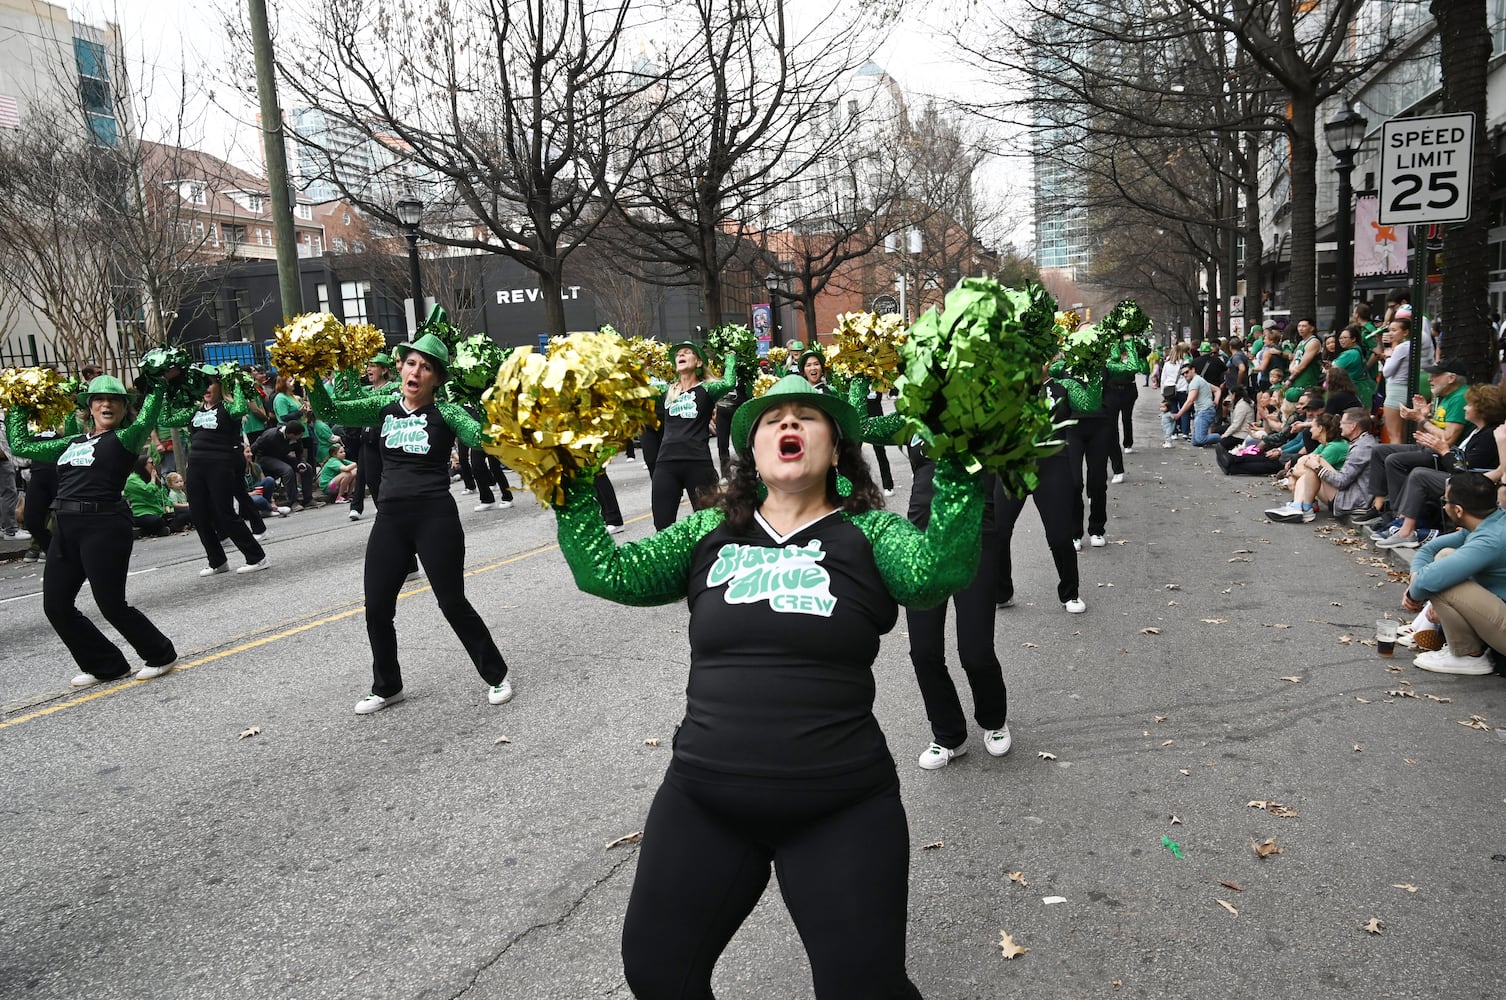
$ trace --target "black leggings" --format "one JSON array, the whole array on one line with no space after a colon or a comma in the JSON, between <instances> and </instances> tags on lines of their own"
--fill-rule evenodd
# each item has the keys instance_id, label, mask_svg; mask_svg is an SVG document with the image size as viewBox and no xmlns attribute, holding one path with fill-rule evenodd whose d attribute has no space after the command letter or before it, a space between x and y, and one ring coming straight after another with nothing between
<instances>
[{"instance_id":1,"label":"black leggings","mask_svg":"<svg viewBox=\"0 0 1506 1000\"><path fill-rule=\"evenodd\" d=\"M1104 390L1104 404L1109 413L1110 423L1117 419L1122 423L1122 447L1120 434L1116 432L1113 437L1109 454L1111 467L1115 474L1124 474L1123 448L1133 448L1134 444L1132 413L1139 393L1132 380L1129 384L1105 383Z\"/></svg>"},{"instance_id":2,"label":"black leggings","mask_svg":"<svg viewBox=\"0 0 1506 1000\"><path fill-rule=\"evenodd\" d=\"M52 534L48 526L52 503L57 493L57 465L33 462L30 479L25 490L26 505L24 527L33 537L36 548L43 552L49 550Z\"/></svg>"},{"instance_id":3,"label":"black leggings","mask_svg":"<svg viewBox=\"0 0 1506 1000\"><path fill-rule=\"evenodd\" d=\"M385 698L403 690L394 620L398 594L416 556L421 561L441 610L487 685L498 685L507 676L507 666L487 627L464 594L463 569L465 541L457 509L451 496L430 499L402 500L391 498L381 506L368 539L364 569L365 617L373 661L373 694Z\"/></svg>"},{"instance_id":4,"label":"black leggings","mask_svg":"<svg viewBox=\"0 0 1506 1000\"><path fill-rule=\"evenodd\" d=\"M463 445L459 451L463 457L469 451L469 462L482 503L493 503L497 498L492 491L493 486L499 487L500 499L508 501L514 500L502 463L495 457L481 449L466 449Z\"/></svg>"},{"instance_id":5,"label":"black leggings","mask_svg":"<svg viewBox=\"0 0 1506 1000\"><path fill-rule=\"evenodd\" d=\"M382 476L382 452L375 428L367 428L362 431L356 484L349 508L359 514L364 512L366 492L369 488L373 506L380 504L379 494Z\"/></svg>"},{"instance_id":6,"label":"black leggings","mask_svg":"<svg viewBox=\"0 0 1506 1000\"><path fill-rule=\"evenodd\" d=\"M753 778L708 771L673 760L648 814L623 930L623 958L627 983L638 1000L712 1000L711 976L718 957L766 890L772 861L783 898L809 957L817 1000L920 1000L904 969L909 851L907 823L892 762L887 759L852 775L806 780Z\"/></svg>"},{"instance_id":7,"label":"black leggings","mask_svg":"<svg viewBox=\"0 0 1506 1000\"><path fill-rule=\"evenodd\" d=\"M250 564L259 563L265 558L265 552L237 513L237 506L245 490L243 473L244 463L241 456L216 456L211 453L193 456L189 465L186 486L192 521L210 566L217 567L228 562L220 538L228 537Z\"/></svg>"},{"instance_id":8,"label":"black leggings","mask_svg":"<svg viewBox=\"0 0 1506 1000\"><path fill-rule=\"evenodd\" d=\"M477 488L476 478L472 469L471 449L467 448L464 444L458 444L456 448L457 465L460 477L466 490L473 491Z\"/></svg>"},{"instance_id":9,"label":"black leggings","mask_svg":"<svg viewBox=\"0 0 1506 1000\"><path fill-rule=\"evenodd\" d=\"M999 566L999 536L991 531L982 534L982 552L977 573L967 587L951 596L955 606L958 658L971 688L975 721L986 730L1000 729L1007 721L1007 694L1001 666L995 650L995 605ZM955 750L967 741L967 725L957 689L947 669L945 657L946 601L937 607L924 610L906 609L911 659L936 744Z\"/></svg>"},{"instance_id":10,"label":"black leggings","mask_svg":"<svg viewBox=\"0 0 1506 1000\"><path fill-rule=\"evenodd\" d=\"M1071 499L1073 488L1071 458L1064 450L1038 462L1038 485L1030 495L1041 519L1047 544L1053 558L1058 577L1057 597L1062 603L1079 598L1079 572L1070 519ZM995 515L1001 540L998 551L999 568L996 598L998 602L1007 602L1014 597L1011 548L1014 528L1025 503L1025 497L1009 497L996 485L995 500Z\"/></svg>"},{"instance_id":11,"label":"black leggings","mask_svg":"<svg viewBox=\"0 0 1506 1000\"><path fill-rule=\"evenodd\" d=\"M1100 416L1079 419L1076 424L1065 429L1069 457L1072 464L1073 481L1072 528L1074 538L1082 538L1085 506L1083 493L1086 489L1087 534L1102 535L1106 529L1107 509L1108 462L1116 431L1115 422L1111 419Z\"/></svg>"},{"instance_id":12,"label":"black leggings","mask_svg":"<svg viewBox=\"0 0 1506 1000\"><path fill-rule=\"evenodd\" d=\"M131 518L125 505L110 513L58 513L43 578L43 607L45 615L81 669L106 681L131 673L124 655L75 605L84 581L90 582L92 598L107 621L116 629L148 666L163 666L177 658L173 644L144 614L126 602L126 581L133 541Z\"/></svg>"},{"instance_id":13,"label":"black leggings","mask_svg":"<svg viewBox=\"0 0 1506 1000\"><path fill-rule=\"evenodd\" d=\"M693 510L698 510L703 506L698 495L702 488L716 485L717 479L716 470L709 457L705 459L657 461L652 474L651 491L651 505L656 530L662 530L675 522L682 495L689 494Z\"/></svg>"}]
</instances>

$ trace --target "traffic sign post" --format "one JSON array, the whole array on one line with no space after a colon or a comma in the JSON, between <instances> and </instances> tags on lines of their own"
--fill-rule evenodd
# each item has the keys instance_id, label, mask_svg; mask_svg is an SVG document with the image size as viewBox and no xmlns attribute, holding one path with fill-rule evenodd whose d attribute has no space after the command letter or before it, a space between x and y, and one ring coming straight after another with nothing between
<instances>
[{"instance_id":1,"label":"traffic sign post","mask_svg":"<svg viewBox=\"0 0 1506 1000\"><path fill-rule=\"evenodd\" d=\"M1474 137L1476 120L1473 112L1425 117L1392 119L1383 125L1378 220L1382 225L1412 225L1466 221L1470 217Z\"/></svg>"}]
</instances>

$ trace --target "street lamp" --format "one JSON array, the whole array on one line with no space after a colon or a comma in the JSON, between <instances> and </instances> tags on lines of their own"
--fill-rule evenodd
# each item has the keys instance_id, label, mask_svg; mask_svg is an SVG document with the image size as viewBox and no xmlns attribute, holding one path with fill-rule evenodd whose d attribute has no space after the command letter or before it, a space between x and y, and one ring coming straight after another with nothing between
<instances>
[{"instance_id":1,"label":"street lamp","mask_svg":"<svg viewBox=\"0 0 1506 1000\"><path fill-rule=\"evenodd\" d=\"M1339 114L1323 126L1326 140L1336 159L1336 172L1338 176L1338 204L1335 219L1336 252L1335 256L1336 312L1335 330L1347 325L1352 308L1354 270L1353 261L1353 227L1351 211L1352 189L1351 177L1355 158L1361 147L1368 127L1368 120L1346 103Z\"/></svg>"},{"instance_id":2,"label":"street lamp","mask_svg":"<svg viewBox=\"0 0 1506 1000\"><path fill-rule=\"evenodd\" d=\"M424 204L410 193L397 202L395 207L398 218L406 230L409 252L410 274L413 302L414 330L415 334L422 320L423 298L418 247L418 225L422 217Z\"/></svg>"},{"instance_id":3,"label":"street lamp","mask_svg":"<svg viewBox=\"0 0 1506 1000\"><path fill-rule=\"evenodd\" d=\"M1200 287L1197 294L1199 306L1202 340L1207 341L1211 327L1208 311L1209 305L1209 295L1206 289Z\"/></svg>"},{"instance_id":4,"label":"street lamp","mask_svg":"<svg viewBox=\"0 0 1506 1000\"><path fill-rule=\"evenodd\" d=\"M780 301L780 296L784 294L784 287L786 279L778 273L770 271L765 278L765 286L770 295L773 326L772 342L780 346L784 346L785 342L783 334L782 315L783 305Z\"/></svg>"}]
</instances>

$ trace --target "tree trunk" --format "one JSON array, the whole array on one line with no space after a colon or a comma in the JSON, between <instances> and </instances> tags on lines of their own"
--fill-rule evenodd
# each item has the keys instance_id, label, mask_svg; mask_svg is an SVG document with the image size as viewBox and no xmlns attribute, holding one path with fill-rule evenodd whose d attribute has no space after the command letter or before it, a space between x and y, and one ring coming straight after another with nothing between
<instances>
[{"instance_id":1,"label":"tree trunk","mask_svg":"<svg viewBox=\"0 0 1506 1000\"><path fill-rule=\"evenodd\" d=\"M1258 178L1259 146L1256 135L1250 134L1245 138L1244 165L1241 187L1246 208L1243 229L1245 257L1245 311L1247 332L1253 331L1263 323L1262 275L1263 241L1260 223Z\"/></svg>"},{"instance_id":2,"label":"tree trunk","mask_svg":"<svg viewBox=\"0 0 1506 1000\"><path fill-rule=\"evenodd\" d=\"M545 320L545 332L550 336L564 336L567 332L567 327L562 293L563 289L563 263L557 258L545 260L546 269L538 272L540 295L543 301Z\"/></svg>"},{"instance_id":3,"label":"tree trunk","mask_svg":"<svg viewBox=\"0 0 1506 1000\"><path fill-rule=\"evenodd\" d=\"M1291 144L1290 183L1292 213L1291 248L1288 301L1293 323L1306 319L1316 320L1316 183L1317 153L1315 130L1317 102L1310 88L1299 94L1294 88L1291 93Z\"/></svg>"},{"instance_id":4,"label":"tree trunk","mask_svg":"<svg viewBox=\"0 0 1506 1000\"><path fill-rule=\"evenodd\" d=\"M1470 382L1492 382L1498 370L1496 339L1488 314L1490 195L1493 144L1486 133L1486 91L1488 66L1492 46L1485 0L1431 0L1430 8L1439 28L1442 75L1441 112L1446 113L1475 113L1475 124L1470 219L1446 226L1441 309L1442 327L1449 357L1465 361Z\"/></svg>"}]
</instances>

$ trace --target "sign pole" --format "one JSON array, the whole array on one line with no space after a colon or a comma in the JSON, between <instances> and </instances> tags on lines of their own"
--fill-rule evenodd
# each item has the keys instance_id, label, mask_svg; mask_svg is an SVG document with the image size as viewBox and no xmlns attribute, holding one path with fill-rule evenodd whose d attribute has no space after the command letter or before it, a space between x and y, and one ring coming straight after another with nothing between
<instances>
[{"instance_id":1,"label":"sign pole","mask_svg":"<svg viewBox=\"0 0 1506 1000\"><path fill-rule=\"evenodd\" d=\"M1427 336L1424 320L1430 253L1427 240L1428 225L1412 225L1410 229L1414 257L1411 276L1411 295L1412 311L1409 355L1407 361L1406 379L1407 389L1407 405L1410 406L1413 398L1420 390L1420 374L1422 351L1422 338ZM1405 421L1403 425L1406 444L1413 441L1415 426L1411 421Z\"/></svg>"}]
</instances>

